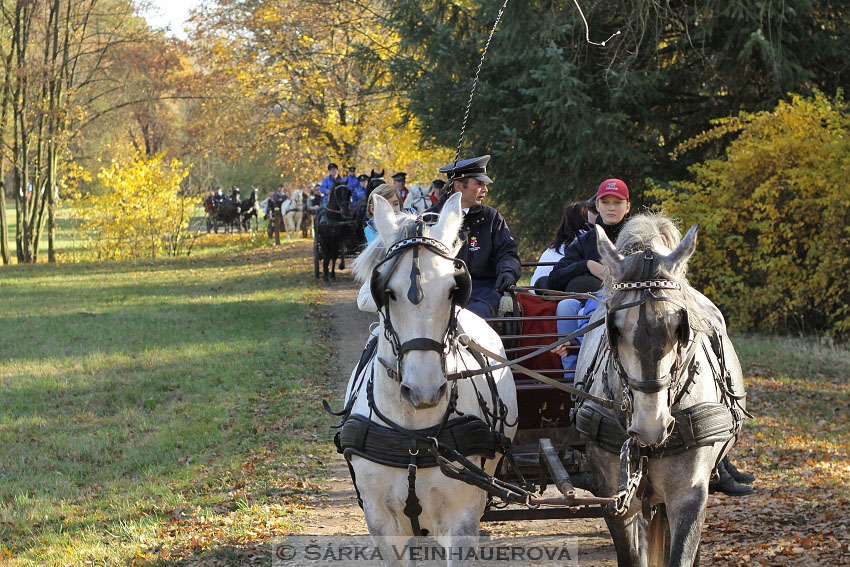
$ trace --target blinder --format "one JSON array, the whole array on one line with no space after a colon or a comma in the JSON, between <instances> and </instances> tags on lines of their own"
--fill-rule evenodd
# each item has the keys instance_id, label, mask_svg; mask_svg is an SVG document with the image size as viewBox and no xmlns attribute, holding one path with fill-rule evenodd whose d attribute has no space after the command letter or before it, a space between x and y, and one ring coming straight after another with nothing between
<instances>
[{"instance_id":1,"label":"blinder","mask_svg":"<svg viewBox=\"0 0 850 567\"><path fill-rule=\"evenodd\" d=\"M385 259L373 269L370 280L370 291L379 311L383 310L391 298L387 285L389 279L393 272L393 265L382 272L379 268L393 258L397 258L403 249L413 246L423 246L440 256L454 262L454 285L451 298L454 304L465 307L471 297L472 287L471 277L465 262L450 255L450 250L439 241L426 237L419 236L405 239L393 245L388 251Z\"/></svg>"}]
</instances>

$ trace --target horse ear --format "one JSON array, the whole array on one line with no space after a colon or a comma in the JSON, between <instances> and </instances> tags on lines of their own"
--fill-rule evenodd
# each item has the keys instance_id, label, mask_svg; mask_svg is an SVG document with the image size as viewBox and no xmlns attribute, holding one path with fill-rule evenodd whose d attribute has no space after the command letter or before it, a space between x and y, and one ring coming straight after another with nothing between
<instances>
[{"instance_id":1,"label":"horse ear","mask_svg":"<svg viewBox=\"0 0 850 567\"><path fill-rule=\"evenodd\" d=\"M597 235L597 248L602 259L602 263L606 266L611 274L615 279L619 276L621 264L625 257L617 251L614 245L610 240L604 230L600 225L594 225Z\"/></svg>"},{"instance_id":2,"label":"horse ear","mask_svg":"<svg viewBox=\"0 0 850 567\"><path fill-rule=\"evenodd\" d=\"M445 245L452 249L463 221L461 202L461 194L459 193L449 198L445 203L442 209L438 222L431 230L431 236L439 240Z\"/></svg>"},{"instance_id":3,"label":"horse ear","mask_svg":"<svg viewBox=\"0 0 850 567\"><path fill-rule=\"evenodd\" d=\"M398 224L395 212L387 200L379 195L375 194L373 198L374 216L375 223L378 233L388 248L395 242L395 238L398 231Z\"/></svg>"},{"instance_id":4,"label":"horse ear","mask_svg":"<svg viewBox=\"0 0 850 567\"><path fill-rule=\"evenodd\" d=\"M687 264L689 259L696 249L696 242L699 225L698 224L691 227L684 238L679 244L665 259L665 263L670 271L675 275L680 277L684 277L687 271Z\"/></svg>"}]
</instances>

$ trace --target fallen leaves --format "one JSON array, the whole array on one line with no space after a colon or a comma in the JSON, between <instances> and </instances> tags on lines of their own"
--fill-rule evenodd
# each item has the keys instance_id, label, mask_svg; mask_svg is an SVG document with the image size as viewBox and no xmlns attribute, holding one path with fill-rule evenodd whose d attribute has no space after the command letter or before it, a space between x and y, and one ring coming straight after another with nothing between
<instances>
[{"instance_id":1,"label":"fallen leaves","mask_svg":"<svg viewBox=\"0 0 850 567\"><path fill-rule=\"evenodd\" d=\"M757 566L766 565L835 566L850 565L850 456L846 440L850 435L850 422L845 419L830 419L838 414L833 408L846 408L850 402L850 385L826 381L822 382L758 376L748 379L751 405L749 409L757 416L745 428L743 437L730 456L739 469L756 474L755 493L751 496L735 498L718 495L710 495L702 541L703 565Z\"/></svg>"}]
</instances>

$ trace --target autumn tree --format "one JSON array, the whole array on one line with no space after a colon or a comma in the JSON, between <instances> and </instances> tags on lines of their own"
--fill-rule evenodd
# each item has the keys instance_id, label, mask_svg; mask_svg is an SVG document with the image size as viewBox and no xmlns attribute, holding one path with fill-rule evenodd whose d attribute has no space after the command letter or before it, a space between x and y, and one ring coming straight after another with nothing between
<instances>
[{"instance_id":1,"label":"autumn tree","mask_svg":"<svg viewBox=\"0 0 850 567\"><path fill-rule=\"evenodd\" d=\"M850 337L850 187L846 181L850 165L850 108L841 96L832 101L818 92L813 98L794 97L790 103L781 101L776 108L717 121L714 127L679 147L678 157L736 136L727 146L724 156L690 166L693 180L656 187L651 193L666 213L683 220L686 225L700 223L699 252L691 258L690 278L723 310L734 328L789 332L826 332L838 337Z\"/></svg>"},{"instance_id":2,"label":"autumn tree","mask_svg":"<svg viewBox=\"0 0 850 567\"><path fill-rule=\"evenodd\" d=\"M327 161L398 169L430 176L442 155L436 158L431 145L421 143L416 121L402 124L401 102L385 89L387 77L364 72L362 59L354 56L360 51L381 52L379 45L387 39L374 14L381 3L340 0L294 2L275 0L258 4L244 0L220 0L205 7L195 18L196 30L193 40L198 49L197 57L209 79L205 101L196 108L193 135L203 145L235 160L238 156L271 149L282 172L295 181L313 180L324 171Z\"/></svg>"},{"instance_id":3,"label":"autumn tree","mask_svg":"<svg viewBox=\"0 0 850 567\"><path fill-rule=\"evenodd\" d=\"M847 3L830 0L709 0L698 2L648 2L613 0L578 3L585 9L589 33L573 0L533 0L509 3L488 50L469 117L464 154L492 153L493 193L509 212L523 221L511 227L544 238L550 237L565 201L588 198L602 179L615 176L627 179L636 205L642 203L645 177L665 180L685 178L687 162L670 160L671 149L707 128L712 119L771 108L790 93L810 93L813 86L831 94L850 83L850 15ZM387 60L397 92L408 102L404 109L419 120L426 140L453 148L458 139L464 111L481 53L502 3L478 0L399 0L385 3L386 36L399 38ZM688 158L697 162L711 155L717 146L707 146Z\"/></svg>"},{"instance_id":4,"label":"autumn tree","mask_svg":"<svg viewBox=\"0 0 850 567\"><path fill-rule=\"evenodd\" d=\"M102 169L98 175L109 190L100 195L78 194L73 202L75 214L81 221L81 233L89 242L89 249L101 260L153 258L163 254L173 256L189 252L196 233L189 231L191 211L196 199L183 195L180 186L190 169L176 159L166 164L162 153L149 158L142 154L131 160L116 160L107 168Z\"/></svg>"},{"instance_id":5,"label":"autumn tree","mask_svg":"<svg viewBox=\"0 0 850 567\"><path fill-rule=\"evenodd\" d=\"M101 72L105 54L116 45L129 40L140 28L140 21L133 19L134 5L123 0L7 0L0 3L2 38L0 56L4 62L0 88L0 141L4 159L0 159L0 179L7 179L2 167L9 162L16 209L16 250L18 263L37 261L43 226L47 220L49 261L54 261L55 207L62 165L68 162L68 150L92 111L116 85L104 81ZM0 216L0 244L4 264L10 260L6 244L7 231L5 214ZM0 193L0 214L5 212L5 187Z\"/></svg>"}]
</instances>

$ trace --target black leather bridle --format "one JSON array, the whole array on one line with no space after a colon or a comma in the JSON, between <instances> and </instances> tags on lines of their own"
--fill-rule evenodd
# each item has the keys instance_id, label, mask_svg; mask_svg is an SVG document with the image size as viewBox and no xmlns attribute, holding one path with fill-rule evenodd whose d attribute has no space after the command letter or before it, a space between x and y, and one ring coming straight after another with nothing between
<instances>
[{"instance_id":1,"label":"black leather bridle","mask_svg":"<svg viewBox=\"0 0 850 567\"><path fill-rule=\"evenodd\" d=\"M471 293L471 279L466 264L453 256L450 249L440 241L423 235L425 221L417 218L414 236L402 239L391 246L388 250L385 258L374 267L370 283L372 296L383 320L384 334L392 348L395 360L395 365L379 356L378 360L393 380L402 383L402 362L405 354L412 351L432 351L440 353L444 374L447 374L446 361L448 351L457 335L456 306L465 306ZM408 299L414 304L421 302L423 296L419 263L419 252L422 247L454 263L455 270L454 276L455 284L452 293L452 303L448 323L440 341L431 338L419 337L411 339L402 343L392 324L390 313L389 304L394 298L393 293L387 288L387 284L397 265L401 255L410 248L413 252L413 262L410 275L410 287L407 294ZM379 270L384 264L388 264L387 270Z\"/></svg>"},{"instance_id":2,"label":"black leather bridle","mask_svg":"<svg viewBox=\"0 0 850 567\"><path fill-rule=\"evenodd\" d=\"M623 387L623 397L622 408L630 423L633 406L633 390L649 394L657 393L668 388L668 407L672 408L684 388L688 369L696 351L688 348L692 341L687 307L681 301L656 293L660 290L681 290L681 283L671 280L651 279L656 259L651 249L644 250L641 280L614 282L611 287L612 297L618 292L631 291L643 291L638 300L609 308L605 315L606 334L614 369ZM649 299L671 303L682 309L682 317L677 335L677 353L676 360L668 373L660 378L648 379L637 379L628 375L619 360L617 346L617 332L614 323L614 315L618 311L641 306L641 319L645 319L645 305Z\"/></svg>"}]
</instances>

